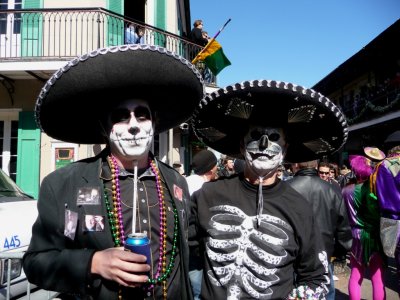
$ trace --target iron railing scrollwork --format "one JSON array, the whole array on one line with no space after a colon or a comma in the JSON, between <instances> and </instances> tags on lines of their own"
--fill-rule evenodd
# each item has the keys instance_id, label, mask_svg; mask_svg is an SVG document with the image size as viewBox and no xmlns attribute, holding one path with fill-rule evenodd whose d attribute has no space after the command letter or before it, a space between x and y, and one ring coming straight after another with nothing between
<instances>
[{"instance_id":1,"label":"iron railing scrollwork","mask_svg":"<svg viewBox=\"0 0 400 300\"><path fill-rule=\"evenodd\" d=\"M6 10L0 11L0 59L32 58L39 59L75 57L92 51L99 48L125 44L126 34L130 32L129 28L141 27L144 31L143 43L162 46L188 59L192 59L203 47L193 43L188 39L144 23L140 23L101 8L81 9L66 9Z\"/></svg>"},{"instance_id":2,"label":"iron railing scrollwork","mask_svg":"<svg viewBox=\"0 0 400 300\"><path fill-rule=\"evenodd\" d=\"M75 9L70 9L24 9L4 10L0 11L0 61L10 60L14 61L29 60L40 60L69 59L105 47L126 44L128 35L134 34L139 27L143 33L142 39L137 42L162 46L171 51L178 54L191 61L203 47L193 43L189 39L131 19L102 8L83 8Z\"/></svg>"}]
</instances>

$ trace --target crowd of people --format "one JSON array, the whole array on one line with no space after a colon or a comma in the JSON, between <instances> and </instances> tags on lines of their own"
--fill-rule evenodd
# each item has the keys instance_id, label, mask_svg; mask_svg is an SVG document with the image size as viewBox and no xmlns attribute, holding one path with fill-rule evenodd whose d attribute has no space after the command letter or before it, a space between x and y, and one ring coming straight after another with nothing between
<instances>
[{"instance_id":1,"label":"crowd of people","mask_svg":"<svg viewBox=\"0 0 400 300\"><path fill-rule=\"evenodd\" d=\"M340 149L347 140L347 127L343 114L330 100L319 93L293 84L270 80L245 81L205 95L203 77L190 62L161 47L148 47L141 45L135 48L120 47L93 52L84 60L70 62L51 78L40 93L35 110L36 120L42 131L54 139L81 144L106 144L105 148L96 156L70 164L51 173L42 180L38 204L38 217L32 229L32 239L23 259L23 267L29 281L41 288L59 292L61 299L335 299L333 260L351 254L351 276L349 285L350 299L359 299L361 282L366 268L371 269L375 300L385 298L383 275L387 255L394 257L400 267L400 212L399 189L400 131L386 139L387 155L375 147L366 147L364 154L350 157L350 169L338 167L321 159ZM168 166L150 151L155 135L189 121L193 130L208 148L193 155L190 173L185 176L181 161ZM148 237L150 244L148 257L124 248L138 233ZM73 122L69 113L59 114L58 107L66 103L75 110Z\"/></svg>"},{"instance_id":2,"label":"crowd of people","mask_svg":"<svg viewBox=\"0 0 400 300\"><path fill-rule=\"evenodd\" d=\"M350 155L349 160L350 169L345 163L339 167L336 163L323 160L324 159L292 164L288 163L280 165L277 169L277 177L287 182L312 204L316 217L319 221L320 228L328 255L330 283L326 299L335 299L334 281L339 279L333 274L333 262L342 263L349 257L350 274L348 286L350 300L361 299L361 289L362 283L368 268L373 289L372 291L373 299L386 299L384 275L388 257L395 257L398 270L400 269L399 254L396 250L397 240L400 230L396 217L399 211L391 207L398 204L395 184L395 177L400 169L399 165L400 147L395 147L396 143L400 144L400 131L392 135L384 142L389 156L387 160L383 151L376 147L364 147L362 155ZM214 164L219 170L211 180L240 174L244 169L235 170L234 165L245 163L245 160L222 155L218 164ZM391 201L382 199L391 199L386 195L381 195L378 199L377 188L382 192L393 196ZM383 216L389 216L390 221L382 226L381 220ZM384 251L381 238L391 250ZM386 161L386 174L378 173L379 168L385 168ZM377 187L377 178L379 178L380 187ZM392 150L388 149L392 143ZM388 168L389 157L391 163ZM383 192L387 187L391 188Z\"/></svg>"},{"instance_id":3,"label":"crowd of people","mask_svg":"<svg viewBox=\"0 0 400 300\"><path fill-rule=\"evenodd\" d=\"M399 219L399 174L400 140L400 131L396 131L386 138L383 146L387 154L377 147L364 147L361 154L349 155L349 162L350 168L345 165L340 166L340 172L337 164L324 161L320 161L315 169L321 179L329 183L332 188L342 196L345 204L352 237L350 250L348 254L350 263L350 275L348 285L349 296L351 300L361 299L361 289L362 283L368 268L372 286L372 296L374 300L386 298L384 274L387 266L389 256L395 259L398 276L400 279L400 254L398 249L400 232ZM400 283L396 288L400 292Z\"/></svg>"}]
</instances>

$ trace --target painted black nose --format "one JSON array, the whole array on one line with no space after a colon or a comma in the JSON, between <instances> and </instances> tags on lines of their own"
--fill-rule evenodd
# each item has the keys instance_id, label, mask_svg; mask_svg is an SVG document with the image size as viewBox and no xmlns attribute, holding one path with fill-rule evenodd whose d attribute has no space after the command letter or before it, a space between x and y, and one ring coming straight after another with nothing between
<instances>
[{"instance_id":1,"label":"painted black nose","mask_svg":"<svg viewBox=\"0 0 400 300\"><path fill-rule=\"evenodd\" d=\"M134 126L132 127L131 127L128 129L129 133L133 134L131 135L135 135L140 132L139 131L140 129L138 127Z\"/></svg>"},{"instance_id":2,"label":"painted black nose","mask_svg":"<svg viewBox=\"0 0 400 300\"><path fill-rule=\"evenodd\" d=\"M269 142L268 137L267 135L264 135L260 138L259 143L259 148L260 150L264 150L264 149L268 148L268 146Z\"/></svg>"}]
</instances>

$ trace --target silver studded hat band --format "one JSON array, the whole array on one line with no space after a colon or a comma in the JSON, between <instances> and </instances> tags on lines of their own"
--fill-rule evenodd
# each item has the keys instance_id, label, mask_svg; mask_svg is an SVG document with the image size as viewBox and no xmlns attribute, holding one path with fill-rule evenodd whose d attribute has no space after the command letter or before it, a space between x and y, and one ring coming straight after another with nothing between
<instances>
[{"instance_id":1,"label":"silver studded hat band","mask_svg":"<svg viewBox=\"0 0 400 300\"><path fill-rule=\"evenodd\" d=\"M208 146L222 153L235 157L241 157L240 148L240 142L247 130L249 124L253 124L285 128L287 140L289 144L285 160L291 162L309 161L335 152L341 148L347 140L348 128L346 118L339 108L326 97L315 91L291 83L269 80L255 80L234 84L218 90L206 96L200 103L193 116L191 123L196 136Z\"/></svg>"},{"instance_id":2,"label":"silver studded hat band","mask_svg":"<svg viewBox=\"0 0 400 300\"><path fill-rule=\"evenodd\" d=\"M35 110L36 121L41 130L53 138L68 142L84 144L105 143L101 127L101 120L110 109L121 101L129 99L139 99L147 101L156 118L155 131L159 133L174 127L188 120L204 95L204 86L201 74L188 60L162 47L146 45L124 45L99 49L70 61L62 68L55 72L42 89L37 99Z\"/></svg>"}]
</instances>

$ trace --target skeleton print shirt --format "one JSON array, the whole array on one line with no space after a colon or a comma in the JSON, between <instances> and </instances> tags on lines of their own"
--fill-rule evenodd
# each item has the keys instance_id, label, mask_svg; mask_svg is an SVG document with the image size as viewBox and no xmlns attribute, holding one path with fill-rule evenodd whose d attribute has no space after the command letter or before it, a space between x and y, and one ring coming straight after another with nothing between
<instances>
[{"instance_id":1,"label":"skeleton print shirt","mask_svg":"<svg viewBox=\"0 0 400 300\"><path fill-rule=\"evenodd\" d=\"M190 230L191 240L199 242L200 252L203 256L204 268L201 296L202 299L286 299L293 289L299 286L306 286L323 297L325 290L326 275L328 262L322 244L318 228L315 226L312 209L303 197L284 182L279 181L272 186L263 187L264 202L260 226L257 225L257 199L258 187L249 183L241 175L221 179L214 182L205 183L201 189L192 195L192 210Z\"/></svg>"}]
</instances>

